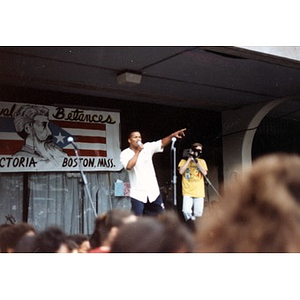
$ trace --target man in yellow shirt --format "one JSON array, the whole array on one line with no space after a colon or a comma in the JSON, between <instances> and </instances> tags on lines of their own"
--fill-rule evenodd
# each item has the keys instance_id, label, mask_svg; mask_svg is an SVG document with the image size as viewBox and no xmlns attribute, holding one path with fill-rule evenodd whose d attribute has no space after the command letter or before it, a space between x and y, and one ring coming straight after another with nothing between
<instances>
[{"instance_id":1,"label":"man in yellow shirt","mask_svg":"<svg viewBox=\"0 0 300 300\"><path fill-rule=\"evenodd\" d=\"M193 220L197 217L201 217L203 213L204 206L205 190L204 178L207 174L208 170L205 160L200 158L202 151L203 146L199 143L194 143L187 159L183 159L179 162L178 167L179 172L182 176L182 187L183 201L182 210L184 217L186 221Z\"/></svg>"}]
</instances>

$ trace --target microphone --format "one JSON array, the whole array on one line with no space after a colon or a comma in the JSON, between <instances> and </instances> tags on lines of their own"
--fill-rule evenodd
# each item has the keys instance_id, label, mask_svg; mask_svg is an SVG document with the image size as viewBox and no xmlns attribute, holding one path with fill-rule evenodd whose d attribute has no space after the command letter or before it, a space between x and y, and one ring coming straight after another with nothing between
<instances>
[{"instance_id":1,"label":"microphone","mask_svg":"<svg viewBox=\"0 0 300 300\"><path fill-rule=\"evenodd\" d=\"M74 138L71 136L70 135L67 139L68 142L72 144L75 149L78 150L78 148L74 142Z\"/></svg>"},{"instance_id":2,"label":"microphone","mask_svg":"<svg viewBox=\"0 0 300 300\"><path fill-rule=\"evenodd\" d=\"M177 138L176 137L172 137L171 140L172 141L171 148L172 150L176 150L175 146L174 148L175 143L177 140Z\"/></svg>"},{"instance_id":3,"label":"microphone","mask_svg":"<svg viewBox=\"0 0 300 300\"><path fill-rule=\"evenodd\" d=\"M137 143L142 149L143 145L141 141L138 141Z\"/></svg>"}]
</instances>

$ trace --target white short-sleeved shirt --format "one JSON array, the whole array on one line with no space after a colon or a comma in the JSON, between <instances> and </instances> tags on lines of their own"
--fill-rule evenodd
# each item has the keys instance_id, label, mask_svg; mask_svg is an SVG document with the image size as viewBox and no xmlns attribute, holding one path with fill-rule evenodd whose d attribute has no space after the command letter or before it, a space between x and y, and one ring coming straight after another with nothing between
<instances>
[{"instance_id":1,"label":"white short-sleeved shirt","mask_svg":"<svg viewBox=\"0 0 300 300\"><path fill-rule=\"evenodd\" d=\"M130 187L130 197L138 200L146 204L148 197L150 202L154 202L160 193L160 192L152 159L153 155L158 152L163 152L162 141L160 140L153 142L148 142L144 144L144 149L140 153L137 161L135 166L131 170L127 170L129 175ZM135 152L129 148L122 151L120 156L120 160L125 169L130 159L134 156Z\"/></svg>"}]
</instances>

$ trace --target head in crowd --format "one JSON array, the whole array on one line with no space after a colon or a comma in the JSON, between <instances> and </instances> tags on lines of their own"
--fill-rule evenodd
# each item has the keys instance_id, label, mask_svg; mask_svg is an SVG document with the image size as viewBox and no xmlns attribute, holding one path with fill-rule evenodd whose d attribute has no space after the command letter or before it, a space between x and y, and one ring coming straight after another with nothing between
<instances>
[{"instance_id":1,"label":"head in crowd","mask_svg":"<svg viewBox=\"0 0 300 300\"><path fill-rule=\"evenodd\" d=\"M50 226L50 227L41 232L37 235L35 240L33 252L38 253L67 253L70 251L67 244L68 239L66 233L58 227L54 226Z\"/></svg>"},{"instance_id":2,"label":"head in crowd","mask_svg":"<svg viewBox=\"0 0 300 300\"><path fill-rule=\"evenodd\" d=\"M168 211L156 217L145 216L138 219L136 222L124 225L119 231L113 243L112 242L111 252L116 253L168 253L191 252L193 251L194 243L193 237L191 233L180 221L176 214Z\"/></svg>"},{"instance_id":3,"label":"head in crowd","mask_svg":"<svg viewBox=\"0 0 300 300\"><path fill-rule=\"evenodd\" d=\"M48 109L42 106L30 105L23 105L15 112L14 119L14 123L15 129L19 136L25 140L25 144L21 150L14 154L20 156L32 156L43 159L43 160L55 162L59 158L67 155L52 141L52 133L49 127L49 113Z\"/></svg>"},{"instance_id":4,"label":"head in crowd","mask_svg":"<svg viewBox=\"0 0 300 300\"><path fill-rule=\"evenodd\" d=\"M5 224L0 224L0 233L1 231L1 230L8 227L14 225L9 223L3 223Z\"/></svg>"},{"instance_id":5,"label":"head in crowd","mask_svg":"<svg viewBox=\"0 0 300 300\"><path fill-rule=\"evenodd\" d=\"M93 233L90 239L90 243L91 249L96 249L101 247L101 251L105 252L109 252L111 244L115 237L120 227L124 224L136 221L137 217L130 211L124 210L112 210L104 213L95 220L95 228Z\"/></svg>"},{"instance_id":6,"label":"head in crowd","mask_svg":"<svg viewBox=\"0 0 300 300\"><path fill-rule=\"evenodd\" d=\"M74 240L67 238L66 243L67 249L67 253L78 253L78 244L76 244Z\"/></svg>"},{"instance_id":7,"label":"head in crowd","mask_svg":"<svg viewBox=\"0 0 300 300\"><path fill-rule=\"evenodd\" d=\"M87 235L81 234L74 234L76 235L72 235L68 236L68 239L73 241L79 246L77 247L78 253L87 253L90 248L90 244L89 237Z\"/></svg>"},{"instance_id":8,"label":"head in crowd","mask_svg":"<svg viewBox=\"0 0 300 300\"><path fill-rule=\"evenodd\" d=\"M204 216L200 221L197 236L197 252L300 252L300 157L296 155L282 154L272 154L257 159L247 171L241 172L239 176L224 189L223 199L215 209L214 215Z\"/></svg>"},{"instance_id":9,"label":"head in crowd","mask_svg":"<svg viewBox=\"0 0 300 300\"><path fill-rule=\"evenodd\" d=\"M29 224L25 223L17 223L19 224L15 224L3 227L0 232L0 252L5 253L9 253L14 252L17 245L21 238L26 235L28 236L35 235L36 232L33 226Z\"/></svg>"},{"instance_id":10,"label":"head in crowd","mask_svg":"<svg viewBox=\"0 0 300 300\"><path fill-rule=\"evenodd\" d=\"M89 241L89 237L85 235L81 234L71 235L66 237L63 231L56 227L51 227L46 230L34 236L30 236L24 235L19 241L16 247L14 252L21 253L47 252L54 252L61 253L59 252L76 253L87 253L90 246Z\"/></svg>"},{"instance_id":11,"label":"head in crowd","mask_svg":"<svg viewBox=\"0 0 300 300\"><path fill-rule=\"evenodd\" d=\"M157 216L158 221L163 225L165 234L164 235L163 243L162 243L160 252L172 253L173 252L183 252L181 253L193 252L194 246L194 236L191 230L185 225L181 222L177 214L171 211L168 211L164 213Z\"/></svg>"},{"instance_id":12,"label":"head in crowd","mask_svg":"<svg viewBox=\"0 0 300 300\"><path fill-rule=\"evenodd\" d=\"M32 253L34 252L35 242L37 235L37 234L35 235L29 235L31 236L26 235L21 238L17 244L15 248L14 253Z\"/></svg>"}]
</instances>

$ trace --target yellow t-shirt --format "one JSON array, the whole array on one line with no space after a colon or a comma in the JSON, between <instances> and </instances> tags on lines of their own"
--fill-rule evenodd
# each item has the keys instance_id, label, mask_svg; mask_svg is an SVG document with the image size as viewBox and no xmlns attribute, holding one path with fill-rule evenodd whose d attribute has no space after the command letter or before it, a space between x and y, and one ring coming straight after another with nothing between
<instances>
[{"instance_id":1,"label":"yellow t-shirt","mask_svg":"<svg viewBox=\"0 0 300 300\"><path fill-rule=\"evenodd\" d=\"M185 172L182 176L182 192L183 196L199 197L204 198L205 196L205 191L204 178L202 174L198 169L197 165L195 162L191 161L188 166L188 167ZM206 170L208 171L207 166L207 165L204 159L201 159L197 158L198 163ZM178 165L178 169L186 163L186 159L181 159L181 160Z\"/></svg>"}]
</instances>

